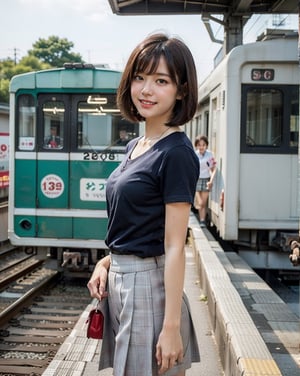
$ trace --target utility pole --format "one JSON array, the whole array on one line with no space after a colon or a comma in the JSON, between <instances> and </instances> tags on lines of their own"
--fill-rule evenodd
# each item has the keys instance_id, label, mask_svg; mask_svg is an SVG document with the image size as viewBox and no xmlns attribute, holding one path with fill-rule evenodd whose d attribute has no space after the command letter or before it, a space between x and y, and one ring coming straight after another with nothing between
<instances>
[{"instance_id":1,"label":"utility pole","mask_svg":"<svg viewBox=\"0 0 300 376\"><path fill-rule=\"evenodd\" d=\"M13 50L14 52L14 56L13 61L14 59L14 65L17 65L17 52L19 49L15 47Z\"/></svg>"}]
</instances>

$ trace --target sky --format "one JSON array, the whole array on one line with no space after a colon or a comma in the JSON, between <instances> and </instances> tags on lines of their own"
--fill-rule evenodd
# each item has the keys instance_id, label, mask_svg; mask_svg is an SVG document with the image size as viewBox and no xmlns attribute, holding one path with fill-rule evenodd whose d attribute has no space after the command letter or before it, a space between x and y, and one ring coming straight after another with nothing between
<instances>
[{"instance_id":1,"label":"sky","mask_svg":"<svg viewBox=\"0 0 300 376\"><path fill-rule=\"evenodd\" d=\"M0 59L13 58L18 60L25 56L39 38L47 38L52 35L67 39L74 44L72 52L79 53L86 62L97 64L107 64L113 69L122 70L133 48L147 35L156 31L163 31L171 35L179 36L190 48L195 59L199 81L203 80L213 68L213 59L221 47L221 44L212 42L199 15L161 16L119 16L112 13L108 0L8 0L1 2L0 43ZM251 42L255 40L257 34L262 32L265 27L269 27L270 16L256 16L248 22L244 31L244 42ZM223 28L217 23L211 23L216 39L223 40ZM296 29L298 18L289 16L286 23Z\"/></svg>"}]
</instances>

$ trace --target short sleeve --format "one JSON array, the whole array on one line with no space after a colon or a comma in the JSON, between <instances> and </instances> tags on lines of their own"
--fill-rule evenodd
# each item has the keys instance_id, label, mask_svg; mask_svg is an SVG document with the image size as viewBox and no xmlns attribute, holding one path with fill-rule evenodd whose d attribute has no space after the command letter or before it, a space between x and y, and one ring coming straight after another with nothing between
<instances>
[{"instance_id":1,"label":"short sleeve","mask_svg":"<svg viewBox=\"0 0 300 376\"><path fill-rule=\"evenodd\" d=\"M196 184L199 176L199 161L193 149L185 145L180 145L170 149L166 155L160 170L159 172L161 183L161 187L163 198L165 203L178 202L184 202L193 203L196 188Z\"/></svg>"}]
</instances>

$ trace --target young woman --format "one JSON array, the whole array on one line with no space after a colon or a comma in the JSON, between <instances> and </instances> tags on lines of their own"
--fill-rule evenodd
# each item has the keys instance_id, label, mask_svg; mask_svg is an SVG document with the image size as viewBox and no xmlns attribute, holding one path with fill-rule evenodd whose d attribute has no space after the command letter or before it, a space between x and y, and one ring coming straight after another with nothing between
<instances>
[{"instance_id":1,"label":"young woman","mask_svg":"<svg viewBox=\"0 0 300 376\"><path fill-rule=\"evenodd\" d=\"M150 376L162 374L169 376L183 376L192 363L200 360L197 342L187 299L183 291L185 264L184 248L191 205L193 201L199 172L199 163L191 143L179 127L192 118L197 107L197 77L194 63L191 53L185 44L177 38L169 38L163 34L156 34L148 37L136 47L129 58L120 83L117 99L122 114L129 121L145 121L145 135L129 142L124 160L108 179L107 188L108 228L106 242L111 254L99 261L88 284L91 296L100 299L107 296L109 317L105 317L106 327L104 334L100 359L100 368L113 367L114 376Z\"/></svg>"},{"instance_id":2,"label":"young woman","mask_svg":"<svg viewBox=\"0 0 300 376\"><path fill-rule=\"evenodd\" d=\"M198 136L195 140L194 144L196 149L196 153L199 159L200 167L200 175L197 183L196 192L196 204L195 206L198 210L200 223L200 227L206 227L206 217L208 197L212 187L214 178L216 171L216 163L212 152L208 150L208 140L206 136Z\"/></svg>"}]
</instances>

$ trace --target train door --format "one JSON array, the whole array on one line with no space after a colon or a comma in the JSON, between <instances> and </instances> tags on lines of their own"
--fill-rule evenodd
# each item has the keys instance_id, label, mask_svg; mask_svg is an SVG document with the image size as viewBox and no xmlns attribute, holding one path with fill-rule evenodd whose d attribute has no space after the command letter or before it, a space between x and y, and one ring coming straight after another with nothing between
<instances>
[{"instance_id":1,"label":"train door","mask_svg":"<svg viewBox=\"0 0 300 376\"><path fill-rule=\"evenodd\" d=\"M241 226L247 227L249 222L253 228L257 222L267 228L272 228L275 220L277 228L289 229L297 225L296 204L291 206L292 202L297 202L297 157L298 141L295 136L299 128L299 85L242 85L242 105L241 144L240 175L240 206L239 219Z\"/></svg>"},{"instance_id":2,"label":"train door","mask_svg":"<svg viewBox=\"0 0 300 376\"><path fill-rule=\"evenodd\" d=\"M37 133L38 143L37 166L37 202L36 207L40 210L40 214L37 218L37 237L61 237L70 238L72 235L72 224L69 218L63 217L58 210L66 210L69 205L69 158L70 144L69 140L70 124L70 99L68 95L54 94L40 94L38 97ZM55 214L53 214L53 209L56 209Z\"/></svg>"}]
</instances>

